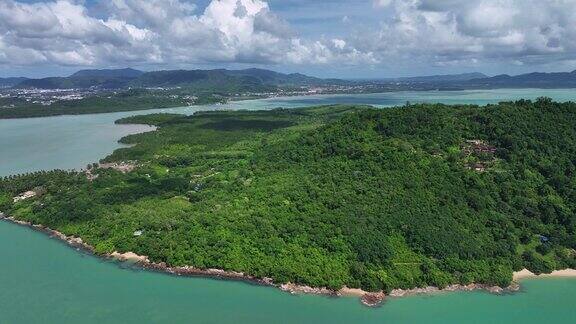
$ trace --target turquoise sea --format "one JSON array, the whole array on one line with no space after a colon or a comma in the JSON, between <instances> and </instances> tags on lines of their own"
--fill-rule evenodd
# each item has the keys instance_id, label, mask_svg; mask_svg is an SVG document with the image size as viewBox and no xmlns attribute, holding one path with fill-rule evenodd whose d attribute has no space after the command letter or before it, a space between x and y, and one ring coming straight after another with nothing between
<instances>
[{"instance_id":1,"label":"turquoise sea","mask_svg":"<svg viewBox=\"0 0 576 324\"><path fill-rule=\"evenodd\" d=\"M576 279L530 279L522 282L522 292L498 297L485 292L462 292L389 299L381 308L371 309L362 306L356 298L330 298L318 296L294 296L272 288L256 286L246 283L200 278L185 278L139 270L126 265L101 260L70 248L61 242L27 228L0 221L0 324L11 323L356 323L569 323L576 323ZM157 111L144 111L110 114L54 117L0 121L0 176L44 169L63 168L79 168L104 156L119 146L117 139L129 133L150 130L146 127L113 125L113 121L124 116ZM158 111L190 113L206 109L263 109L337 103L366 103L383 107L421 101L483 104L545 95L561 101L576 100L576 90L493 90L456 92L404 92L350 96L325 96L282 98L237 102L228 105L167 109Z\"/></svg>"}]
</instances>

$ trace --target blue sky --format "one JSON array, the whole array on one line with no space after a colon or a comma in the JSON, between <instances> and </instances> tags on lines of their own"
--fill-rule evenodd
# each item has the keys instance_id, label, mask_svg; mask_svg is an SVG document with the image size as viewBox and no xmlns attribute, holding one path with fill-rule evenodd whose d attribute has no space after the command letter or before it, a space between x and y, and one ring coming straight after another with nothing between
<instances>
[{"instance_id":1,"label":"blue sky","mask_svg":"<svg viewBox=\"0 0 576 324\"><path fill-rule=\"evenodd\" d=\"M539 0L340 0L111 0L0 0L0 77L17 76L41 77L52 75L66 75L83 68L108 68L133 67L145 70L184 68L236 68L259 67L285 72L299 72L323 77L370 78L456 73L478 71L493 75L503 73L515 74L533 71L569 71L576 68L576 0L543 1Z\"/></svg>"}]
</instances>

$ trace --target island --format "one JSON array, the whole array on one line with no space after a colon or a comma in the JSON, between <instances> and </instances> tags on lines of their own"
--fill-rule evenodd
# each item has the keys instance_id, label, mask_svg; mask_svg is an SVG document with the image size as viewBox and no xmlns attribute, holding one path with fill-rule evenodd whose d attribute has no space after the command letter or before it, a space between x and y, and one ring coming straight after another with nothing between
<instances>
[{"instance_id":1,"label":"island","mask_svg":"<svg viewBox=\"0 0 576 324\"><path fill-rule=\"evenodd\" d=\"M117 150L103 160L78 171L45 171L6 177L0 180L0 214L5 219L33 226L101 256L135 260L147 268L182 275L204 275L257 282L296 292L362 295L366 304L376 305L387 295L402 295L400 290L502 288L511 286L514 272L526 269L536 274L576 267L576 165L576 103L555 103L549 97L483 106L422 104L383 109L366 106L339 105L263 111L203 111L190 116L174 114L156 114L123 118L116 123L154 125L155 131L127 136L120 141L131 146Z\"/></svg>"}]
</instances>

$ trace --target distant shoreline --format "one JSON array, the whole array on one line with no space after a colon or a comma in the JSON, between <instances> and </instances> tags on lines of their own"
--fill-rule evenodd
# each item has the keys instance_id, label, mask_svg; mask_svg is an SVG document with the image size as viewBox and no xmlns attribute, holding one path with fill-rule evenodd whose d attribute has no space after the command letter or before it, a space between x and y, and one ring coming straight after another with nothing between
<instances>
[{"instance_id":1,"label":"distant shoreline","mask_svg":"<svg viewBox=\"0 0 576 324\"><path fill-rule=\"evenodd\" d=\"M161 107L156 106L152 107L146 107L126 108L115 110L108 110L84 112L78 112L80 111L51 114L37 114L22 116L0 116L0 120L20 119L41 118L51 117L70 116L108 114L126 112L131 112L148 111L164 109L193 108L215 105L223 105L234 102L249 101L259 101L298 98L306 98L318 96L320 97L324 96L337 97L371 95L398 93L437 93L441 92L450 93L455 92L478 91L516 90L533 90L537 91L548 90L572 90L576 88L561 88L557 87L553 88L521 88L488 88L466 89L424 89L420 90L414 89L392 90L368 92L337 92L315 93L303 93L287 94L285 93L277 95L259 96L234 97L226 98L226 102L212 103L207 103L187 105L168 105ZM405 103L400 103L395 105L390 105L390 107L403 105ZM17 108L8 108L11 109L19 109ZM500 101L508 101L504 99Z\"/></svg>"}]
</instances>

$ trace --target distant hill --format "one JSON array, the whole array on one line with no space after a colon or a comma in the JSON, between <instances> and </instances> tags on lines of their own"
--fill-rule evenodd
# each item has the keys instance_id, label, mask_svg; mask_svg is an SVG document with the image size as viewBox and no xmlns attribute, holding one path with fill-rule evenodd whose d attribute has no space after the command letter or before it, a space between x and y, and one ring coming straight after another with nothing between
<instances>
[{"instance_id":1,"label":"distant hill","mask_svg":"<svg viewBox=\"0 0 576 324\"><path fill-rule=\"evenodd\" d=\"M33 79L29 79L22 82L16 85L16 87L21 88L32 88L47 89L68 88L72 88L72 84L68 81L66 77L47 77L49 78Z\"/></svg>"},{"instance_id":2,"label":"distant hill","mask_svg":"<svg viewBox=\"0 0 576 324\"><path fill-rule=\"evenodd\" d=\"M79 71L68 77L55 77L23 80L17 87L28 88L54 89L61 88L81 88L98 87L112 89L130 87L186 87L202 91L231 92L254 91L271 91L280 86L285 87L290 86L294 87L333 84L349 84L350 81L316 78L297 73L285 74L267 70L255 69L237 70L216 69L212 70L169 70L149 72L144 72L132 69L102 70L85 70Z\"/></svg>"},{"instance_id":3,"label":"distant hill","mask_svg":"<svg viewBox=\"0 0 576 324\"><path fill-rule=\"evenodd\" d=\"M238 76L247 76L256 78L263 83L272 85L283 86L303 86L336 84L347 84L351 82L338 79L324 79L313 77L298 73L286 74L263 69L251 68L252 69L238 70L221 70L226 74Z\"/></svg>"},{"instance_id":4,"label":"distant hill","mask_svg":"<svg viewBox=\"0 0 576 324\"><path fill-rule=\"evenodd\" d=\"M226 70L168 70L162 71L148 72L130 82L128 86L135 87L143 87L147 88L156 87L162 87L166 88L177 87L186 87L201 92L230 93L252 91L271 91L276 89L275 85L265 83L256 77L240 74L236 75Z\"/></svg>"},{"instance_id":5,"label":"distant hill","mask_svg":"<svg viewBox=\"0 0 576 324\"><path fill-rule=\"evenodd\" d=\"M414 77L381 80L382 84L404 82L412 84L417 84L425 89L432 88L452 89L456 90L471 89L486 89L509 88L576 88L576 71L571 72L547 73L540 73L536 72L513 76L505 74L489 77L481 73L470 73L450 75L441 75Z\"/></svg>"},{"instance_id":6,"label":"distant hill","mask_svg":"<svg viewBox=\"0 0 576 324\"><path fill-rule=\"evenodd\" d=\"M29 79L20 83L15 87L22 88L56 89L81 89L95 87L107 89L117 89L125 87L134 78L114 77L48 77L50 78L36 79Z\"/></svg>"},{"instance_id":7,"label":"distant hill","mask_svg":"<svg viewBox=\"0 0 576 324\"><path fill-rule=\"evenodd\" d=\"M408 77L395 79L399 81L420 82L424 83L435 82L458 81L466 81L476 79L488 78L488 76L482 73L476 72L471 73L456 74L440 75L424 76L412 77Z\"/></svg>"},{"instance_id":8,"label":"distant hill","mask_svg":"<svg viewBox=\"0 0 576 324\"><path fill-rule=\"evenodd\" d=\"M21 88L59 89L76 88L83 88L98 87L108 89L116 89L126 87L130 81L131 81L142 75L144 72L127 68L129 69L113 69L95 70L81 70L68 77L53 77L38 79L28 79L16 85Z\"/></svg>"},{"instance_id":9,"label":"distant hill","mask_svg":"<svg viewBox=\"0 0 576 324\"><path fill-rule=\"evenodd\" d=\"M501 75L490 77L478 72L458 74L436 75L374 80L354 81L335 79L325 79L313 77L298 73L286 74L264 69L255 68L240 70L217 69L211 70L168 70L149 72L144 72L128 68L124 69L82 70L67 77L52 77L40 79L12 78L0 79L0 87L38 88L45 89L84 88L96 87L105 89L140 88L155 88L162 87L166 88L183 87L194 91L226 94L246 92L261 92L274 91L280 88L292 88L333 85L344 85L381 84L385 86L393 84L393 90L401 90L405 88L425 90L430 89L452 89L456 90L469 89L514 88L576 88L576 71L557 73L531 73L514 76L506 75Z\"/></svg>"},{"instance_id":10,"label":"distant hill","mask_svg":"<svg viewBox=\"0 0 576 324\"><path fill-rule=\"evenodd\" d=\"M430 84L446 82L465 81L484 78L488 78L488 76L482 73L476 72L469 73L455 74L431 75L422 76L406 77L390 78L374 79L362 79L356 80L361 83L367 82L376 83L397 83L397 82Z\"/></svg>"},{"instance_id":11,"label":"distant hill","mask_svg":"<svg viewBox=\"0 0 576 324\"><path fill-rule=\"evenodd\" d=\"M504 74L488 78L470 80L463 84L461 84L467 88L576 88L576 71L570 72L548 73L539 73L537 72L512 76Z\"/></svg>"},{"instance_id":12,"label":"distant hill","mask_svg":"<svg viewBox=\"0 0 576 324\"><path fill-rule=\"evenodd\" d=\"M141 71L130 68L123 69L99 69L101 70L96 69L82 70L77 72L69 77L76 78L136 78L140 76L145 73Z\"/></svg>"},{"instance_id":13,"label":"distant hill","mask_svg":"<svg viewBox=\"0 0 576 324\"><path fill-rule=\"evenodd\" d=\"M11 77L9 78L0 78L0 88L9 88L17 85L24 81L28 80L27 78L21 77Z\"/></svg>"},{"instance_id":14,"label":"distant hill","mask_svg":"<svg viewBox=\"0 0 576 324\"><path fill-rule=\"evenodd\" d=\"M197 88L210 88L248 90L268 90L280 86L304 86L343 83L351 83L343 80L323 79L312 77L297 73L291 74L285 74L269 70L252 68L254 69L236 70L217 69L215 70L172 70L149 72L144 74L130 83L131 86L142 87L168 87L181 86Z\"/></svg>"}]
</instances>

